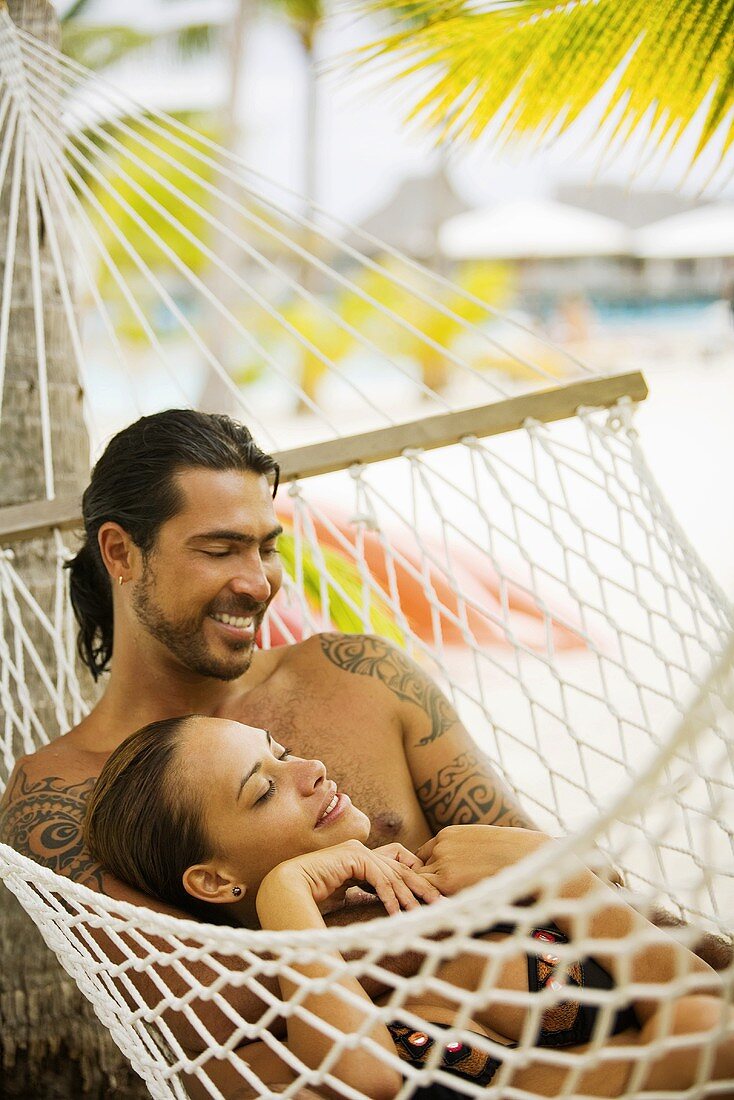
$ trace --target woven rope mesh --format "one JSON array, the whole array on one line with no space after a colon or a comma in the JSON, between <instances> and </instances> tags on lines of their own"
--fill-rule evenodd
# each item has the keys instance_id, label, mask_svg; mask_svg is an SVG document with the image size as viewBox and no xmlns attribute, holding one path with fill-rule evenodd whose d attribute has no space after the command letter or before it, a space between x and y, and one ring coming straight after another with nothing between
<instances>
[{"instance_id":1,"label":"woven rope mesh","mask_svg":"<svg viewBox=\"0 0 734 1100\"><path fill-rule=\"evenodd\" d=\"M632 403L623 398L610 409L585 408L556 426L532 421L490 441L463 432L435 451L408 437L389 461L358 462L315 478L289 479L277 500L287 536L286 585L262 628L264 647L332 628L336 612L357 631L384 633L432 674L541 829L564 840L453 898L412 913L321 932L268 932L204 925L113 902L0 846L0 873L156 1098L269 1095L245 1044L260 1039L283 1068L286 1096L326 1086L345 1098L369 1095L339 1078L341 1054L358 1046L403 1074L402 1099L432 1081L471 1096L583 1095L591 1074L623 1056L608 1043L616 1012L641 995L669 1006L656 1041L624 1048L632 1067L623 1095L638 1095L649 1064L677 1048L672 997L703 986L732 992L731 969L715 979L692 974L685 951L701 928L728 936L734 909L732 831L734 812L732 609L680 530L649 472L634 428ZM0 337L2 431L11 440L15 379L5 373L13 279L22 254L49 266L72 361L84 382L97 370L132 378L111 413L87 398L87 421L98 440L155 404L150 385L128 362L140 356L155 378L173 377L181 404L226 396L263 445L281 451L343 436L344 410L361 433L590 376L590 371L517 326L493 327L494 312L471 289L457 287L319 212L310 221L296 200L175 119L146 110L18 29L0 11L0 185L7 213ZM71 533L56 530L46 546L52 580L37 593L21 551L0 554L0 697L3 788L17 759L77 723L91 702L77 679L74 626L62 565L76 543ZM623 896L645 913L662 904L683 920L674 981L639 990L634 960L653 933L641 917L622 941L594 935L594 916ZM44 497L54 501L64 477L46 375L49 328L38 324L33 358ZM504 970L538 949L537 930L567 921L570 941L554 945L553 979L538 993L508 988ZM344 1033L313 1010L326 989L355 1003L342 977L380 981L388 993L364 1010L362 1027ZM584 1051L536 1047L538 1028L562 1017L570 1000L600 1007ZM421 1069L378 1046L369 1031L397 1020L434 1041ZM438 1064L448 1041L501 1061L488 1087L455 1077ZM580 859L594 866L611 861L626 877L624 896L602 885L574 900L562 891ZM307 1067L284 1044L290 1020L305 1021L330 1038L328 1054ZM726 1082L711 1080L717 1033L689 1041L701 1052L689 1095L726 1095ZM568 988L579 958L608 957L616 979L612 989ZM440 394L407 365L406 344L454 372ZM240 389L230 379L232 347L269 383ZM447 1007L450 1030L428 1023L416 1008L427 999ZM491 1035L513 1013L518 1041L509 1049ZM32 282L29 308L40 319L46 302L41 277ZM295 429L284 411L295 398L312 414ZM390 963L405 950L416 960L407 977ZM240 1013L243 990L255 996L258 1012ZM427 800L445 796L439 780Z\"/></svg>"}]
</instances>

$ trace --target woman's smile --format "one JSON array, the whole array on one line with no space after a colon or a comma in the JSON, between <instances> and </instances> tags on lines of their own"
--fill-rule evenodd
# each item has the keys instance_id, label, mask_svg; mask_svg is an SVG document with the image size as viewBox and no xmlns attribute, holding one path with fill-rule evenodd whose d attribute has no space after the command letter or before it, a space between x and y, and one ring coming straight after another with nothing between
<instances>
[{"instance_id":1,"label":"woman's smile","mask_svg":"<svg viewBox=\"0 0 734 1100\"><path fill-rule=\"evenodd\" d=\"M318 820L315 827L319 828L327 826L333 823L346 809L352 805L351 801L348 795L343 792L335 791Z\"/></svg>"}]
</instances>

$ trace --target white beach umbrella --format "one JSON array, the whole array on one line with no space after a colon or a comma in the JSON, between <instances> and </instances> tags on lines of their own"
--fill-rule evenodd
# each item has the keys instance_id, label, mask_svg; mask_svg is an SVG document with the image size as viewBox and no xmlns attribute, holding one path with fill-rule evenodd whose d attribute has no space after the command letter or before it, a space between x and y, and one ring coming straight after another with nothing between
<instances>
[{"instance_id":1,"label":"white beach umbrella","mask_svg":"<svg viewBox=\"0 0 734 1100\"><path fill-rule=\"evenodd\" d=\"M613 219L548 199L524 199L493 205L455 216L442 225L439 236L440 247L444 255L451 259L528 258L538 257L555 258L627 254L631 249L631 236L627 227Z\"/></svg>"},{"instance_id":2,"label":"white beach umbrella","mask_svg":"<svg viewBox=\"0 0 734 1100\"><path fill-rule=\"evenodd\" d=\"M706 205L700 208L660 220L637 231L634 236L635 253L642 258L697 258L734 256L734 203Z\"/></svg>"}]
</instances>

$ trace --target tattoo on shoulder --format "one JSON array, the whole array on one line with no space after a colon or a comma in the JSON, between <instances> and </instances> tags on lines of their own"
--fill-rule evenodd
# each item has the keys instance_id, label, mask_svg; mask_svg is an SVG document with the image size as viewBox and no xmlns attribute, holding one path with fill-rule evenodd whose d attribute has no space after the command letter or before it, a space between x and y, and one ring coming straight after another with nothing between
<instances>
[{"instance_id":1,"label":"tattoo on shoulder","mask_svg":"<svg viewBox=\"0 0 734 1100\"><path fill-rule=\"evenodd\" d=\"M103 889L103 872L101 867L91 856L84 845L82 827L86 803L96 780L92 777L76 784L68 785L59 777L49 777L32 782L21 767L0 808L0 839L20 853L57 872L85 885Z\"/></svg>"},{"instance_id":2,"label":"tattoo on shoulder","mask_svg":"<svg viewBox=\"0 0 734 1100\"><path fill-rule=\"evenodd\" d=\"M436 776L420 786L416 792L429 825L434 833L449 824L498 823L519 827L528 827L529 823L515 808L506 804L502 789L494 786L478 756L465 751L439 770Z\"/></svg>"},{"instance_id":3,"label":"tattoo on shoulder","mask_svg":"<svg viewBox=\"0 0 734 1100\"><path fill-rule=\"evenodd\" d=\"M320 640L322 650L330 661L343 670L354 674L374 677L380 681L398 698L414 703L426 713L430 722L430 731L416 743L419 747L432 743L458 721L457 715L450 703L439 689L412 661L391 645L379 638L363 635L322 634Z\"/></svg>"}]
</instances>

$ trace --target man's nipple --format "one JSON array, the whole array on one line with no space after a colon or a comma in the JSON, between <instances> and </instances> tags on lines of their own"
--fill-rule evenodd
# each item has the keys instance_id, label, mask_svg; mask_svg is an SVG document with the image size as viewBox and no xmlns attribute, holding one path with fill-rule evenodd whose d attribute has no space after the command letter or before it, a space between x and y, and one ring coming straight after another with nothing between
<instances>
[{"instance_id":1,"label":"man's nipple","mask_svg":"<svg viewBox=\"0 0 734 1100\"><path fill-rule=\"evenodd\" d=\"M403 830L403 817L396 811L388 810L377 813L372 820L373 834L386 838L387 841L393 841L401 835Z\"/></svg>"}]
</instances>

